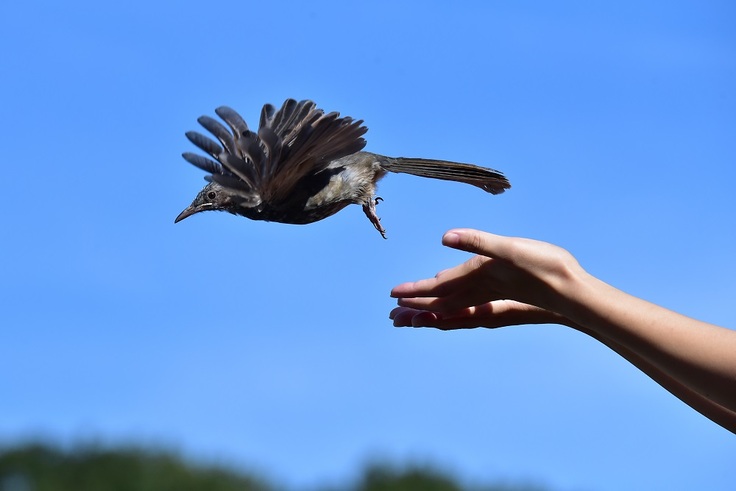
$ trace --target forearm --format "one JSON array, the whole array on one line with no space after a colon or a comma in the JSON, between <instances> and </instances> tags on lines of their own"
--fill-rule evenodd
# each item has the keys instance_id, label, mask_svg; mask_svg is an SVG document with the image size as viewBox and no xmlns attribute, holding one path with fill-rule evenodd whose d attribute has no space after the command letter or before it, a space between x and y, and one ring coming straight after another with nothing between
<instances>
[{"instance_id":1,"label":"forearm","mask_svg":"<svg viewBox=\"0 0 736 491\"><path fill-rule=\"evenodd\" d=\"M730 412L736 411L736 332L689 318L627 294L583 272L577 275L565 284L566 291L561 293L562 302L557 311L585 330L610 346L633 361L632 357L651 367L647 373L669 390L673 380ZM677 394L687 402L688 394Z\"/></svg>"},{"instance_id":2,"label":"forearm","mask_svg":"<svg viewBox=\"0 0 736 491\"><path fill-rule=\"evenodd\" d=\"M607 346L640 370L665 389L691 407L716 423L736 434L736 413L720 405L686 385L681 381L673 377L648 361L648 360L611 340L603 337L591 330L565 319L562 323L592 337Z\"/></svg>"}]
</instances>

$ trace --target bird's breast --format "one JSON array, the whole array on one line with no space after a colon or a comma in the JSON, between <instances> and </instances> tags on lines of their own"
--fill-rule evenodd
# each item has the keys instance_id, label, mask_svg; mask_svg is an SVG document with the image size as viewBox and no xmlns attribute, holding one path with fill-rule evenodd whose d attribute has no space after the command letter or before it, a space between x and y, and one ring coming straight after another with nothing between
<instances>
[{"instance_id":1,"label":"bird's breast","mask_svg":"<svg viewBox=\"0 0 736 491\"><path fill-rule=\"evenodd\" d=\"M288 207L278 206L272 206L265 204L258 208L235 210L234 213L255 220L267 221L291 224L307 224L319 221L337 213L353 202L350 201L335 202L324 203L319 206L306 207L302 206L294 206Z\"/></svg>"}]
</instances>

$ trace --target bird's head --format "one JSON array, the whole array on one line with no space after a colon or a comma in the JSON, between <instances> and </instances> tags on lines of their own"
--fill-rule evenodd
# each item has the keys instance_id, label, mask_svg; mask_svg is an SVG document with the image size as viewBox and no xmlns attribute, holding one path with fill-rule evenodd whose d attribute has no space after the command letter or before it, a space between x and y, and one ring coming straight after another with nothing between
<instances>
[{"instance_id":1,"label":"bird's head","mask_svg":"<svg viewBox=\"0 0 736 491\"><path fill-rule=\"evenodd\" d=\"M257 207L260 203L260 199L252 195L222 186L216 182L211 181L200 191L190 205L185 209L176 217L175 222L176 223L194 214L208 210L225 211L235 214L243 214L243 211Z\"/></svg>"}]
</instances>

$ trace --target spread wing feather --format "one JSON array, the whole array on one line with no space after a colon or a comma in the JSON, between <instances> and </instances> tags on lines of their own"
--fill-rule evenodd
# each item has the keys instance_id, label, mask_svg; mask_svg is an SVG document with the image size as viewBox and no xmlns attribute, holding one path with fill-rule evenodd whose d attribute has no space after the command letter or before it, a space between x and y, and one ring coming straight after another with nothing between
<instances>
[{"instance_id":1,"label":"spread wing feather","mask_svg":"<svg viewBox=\"0 0 736 491\"><path fill-rule=\"evenodd\" d=\"M185 132L186 137L196 146L216 159L220 157L218 156L223 153L223 149L216 143L212 140L205 136L199 133L193 131Z\"/></svg>"},{"instance_id":2,"label":"spread wing feather","mask_svg":"<svg viewBox=\"0 0 736 491\"><path fill-rule=\"evenodd\" d=\"M217 162L211 160L198 154L190 152L184 152L182 155L185 160L199 168L211 174L222 174L224 171L222 165Z\"/></svg>"},{"instance_id":3,"label":"spread wing feather","mask_svg":"<svg viewBox=\"0 0 736 491\"><path fill-rule=\"evenodd\" d=\"M233 136L227 128L218 121L208 116L201 116L197 121L208 131L216 137L224 147L228 153L236 153L236 148L235 141Z\"/></svg>"},{"instance_id":4,"label":"spread wing feather","mask_svg":"<svg viewBox=\"0 0 736 491\"><path fill-rule=\"evenodd\" d=\"M362 121L356 121L349 117L342 117L336 112L326 114L311 101L287 99L278 111L270 104L264 105L260 115L258 132L251 131L243 118L234 110L226 106L218 107L215 111L228 127L208 116L199 117L198 122L217 139L219 143L199 133L191 131L186 133L187 139L217 161L189 152L183 154L185 160L212 174L211 180L242 193L256 193L265 202L270 202L275 205L288 199L304 179L322 170L333 160L359 151L367 144L363 137L367 130Z\"/></svg>"}]
</instances>

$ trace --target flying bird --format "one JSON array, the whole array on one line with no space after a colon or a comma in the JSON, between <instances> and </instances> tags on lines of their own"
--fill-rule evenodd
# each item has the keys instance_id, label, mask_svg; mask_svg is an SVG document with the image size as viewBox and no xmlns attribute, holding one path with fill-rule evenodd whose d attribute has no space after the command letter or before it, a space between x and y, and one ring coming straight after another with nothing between
<instances>
[{"instance_id":1,"label":"flying bird","mask_svg":"<svg viewBox=\"0 0 736 491\"><path fill-rule=\"evenodd\" d=\"M381 199L375 196L376 184L387 172L404 173L424 177L468 183L494 195L510 188L509 181L498 171L470 164L419 158L390 157L363 151L367 141L362 137L367 131L363 121L341 116L336 112L324 113L313 101L287 99L279 110L269 104L263 105L258 131L252 131L237 112L225 105L214 110L227 126L210 116L202 116L197 120L217 141L194 131L186 132L187 138L210 157L190 152L181 154L186 161L211 174L205 177L208 182L189 206L176 217L175 223L199 212L211 210L225 211L252 219L294 224L307 224L327 218L351 204L359 204L375 228L386 238L385 231L376 212L376 206Z\"/></svg>"}]
</instances>

